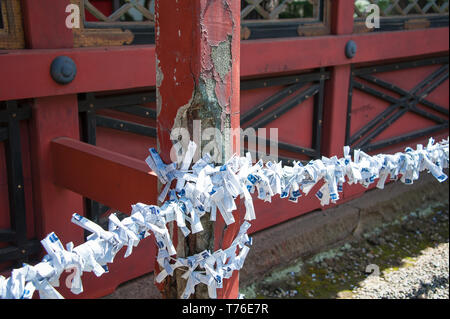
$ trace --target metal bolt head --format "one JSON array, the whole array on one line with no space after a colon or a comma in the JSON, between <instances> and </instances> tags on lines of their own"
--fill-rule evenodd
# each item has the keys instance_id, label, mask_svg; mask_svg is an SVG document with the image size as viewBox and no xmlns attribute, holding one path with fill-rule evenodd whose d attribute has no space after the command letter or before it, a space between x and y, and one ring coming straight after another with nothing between
<instances>
[{"instance_id":1,"label":"metal bolt head","mask_svg":"<svg viewBox=\"0 0 450 319\"><path fill-rule=\"evenodd\" d=\"M346 57L350 59L354 57L355 56L357 51L357 47L356 43L352 40L348 41L345 47L345 53Z\"/></svg>"},{"instance_id":2,"label":"metal bolt head","mask_svg":"<svg viewBox=\"0 0 450 319\"><path fill-rule=\"evenodd\" d=\"M50 68L50 74L54 81L60 84L67 84L73 81L75 77L77 72L77 68L75 62L70 58L66 56L57 56L52 62Z\"/></svg>"}]
</instances>

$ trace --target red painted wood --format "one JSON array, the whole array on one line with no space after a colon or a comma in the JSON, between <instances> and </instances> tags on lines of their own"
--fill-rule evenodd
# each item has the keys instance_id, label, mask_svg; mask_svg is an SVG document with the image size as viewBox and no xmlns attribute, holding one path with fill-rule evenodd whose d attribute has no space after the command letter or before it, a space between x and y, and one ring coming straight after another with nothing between
<instances>
[{"instance_id":1,"label":"red painted wood","mask_svg":"<svg viewBox=\"0 0 450 319\"><path fill-rule=\"evenodd\" d=\"M236 237L239 231L240 226L242 223L245 215L245 211L244 202L238 199L236 200L237 210L232 213L236 222L232 224L225 228L225 223L221 215L218 213L215 228L215 250L228 248ZM239 272L234 270L232 277L224 280L223 284L223 288L217 290L217 295L218 299L236 299L239 294Z\"/></svg>"},{"instance_id":2,"label":"red painted wood","mask_svg":"<svg viewBox=\"0 0 450 319\"><path fill-rule=\"evenodd\" d=\"M234 23L233 29L234 35L231 42L232 58L231 81L231 92L228 93L231 95L230 101L231 125L231 129L240 129L240 94L241 66L241 43L240 38L241 22L241 5L239 0L232 0L227 3L229 4L231 10ZM231 141L233 144L233 152L239 155L240 153L240 139ZM226 296L238 296L238 290L233 287L233 293L226 294Z\"/></svg>"},{"instance_id":3,"label":"red painted wood","mask_svg":"<svg viewBox=\"0 0 450 319\"><path fill-rule=\"evenodd\" d=\"M352 136L359 130L364 127L367 123L392 104L356 89L354 89L352 100L352 112L351 129L350 131ZM406 91L410 91L419 83L428 76L441 67L441 65L433 65L431 66L419 67L389 72L377 73L373 75L379 79L389 82ZM436 122L427 119L412 112L407 112L379 135L371 142L376 142L402 135L438 124ZM426 99L445 108L449 109L449 81L447 80L426 96ZM375 89L391 97L398 98L398 94L392 92L379 86L368 83L358 78L357 81ZM446 118L445 116L429 109L418 103L418 108L425 110L442 118Z\"/></svg>"},{"instance_id":4,"label":"red painted wood","mask_svg":"<svg viewBox=\"0 0 450 319\"><path fill-rule=\"evenodd\" d=\"M90 3L94 6L107 17L113 13L113 1L109 0L91 0ZM95 22L99 21L96 17L91 14L86 8L85 10L85 21L93 21Z\"/></svg>"},{"instance_id":5,"label":"red painted wood","mask_svg":"<svg viewBox=\"0 0 450 319\"><path fill-rule=\"evenodd\" d=\"M41 0L37 1L33 0L21 0L22 8L24 29L26 42L28 48L39 49L62 48L73 48L73 34L72 30L67 28L65 23L66 17L70 14L65 12L66 6L70 4L71 0Z\"/></svg>"},{"instance_id":6,"label":"red painted wood","mask_svg":"<svg viewBox=\"0 0 450 319\"><path fill-rule=\"evenodd\" d=\"M36 219L37 237L42 238L52 231L59 231L62 240L70 240L76 243L82 240L83 231L69 226L67 221L75 210L83 215L83 204L82 197L67 190L57 186L52 182L53 178L52 164L50 156L50 143L53 138L63 136L79 139L78 114L78 103L76 95L61 95L54 97L37 98L32 101L32 117L30 121L30 152L32 172L34 208ZM72 30L67 29L65 22L67 14L64 9L71 1L65 0L56 2L48 0L40 1L22 0L24 18L25 40L32 53L37 49L72 48L73 36ZM40 59L40 63L47 67L45 75L50 78L48 65ZM20 74L11 75L11 78L25 78L27 74ZM37 81L29 87L38 86ZM37 74L28 69L28 74L32 73ZM23 83L17 87L27 84Z\"/></svg>"},{"instance_id":7,"label":"red painted wood","mask_svg":"<svg viewBox=\"0 0 450 319\"><path fill-rule=\"evenodd\" d=\"M88 48L81 49L33 50L6 51L4 55L0 53L0 68L2 72L0 79L0 100L16 99L60 95L71 93L115 90L151 86L155 84L154 46L137 46L132 47ZM57 84L50 76L50 65L54 58L61 55L66 55L73 59L77 66L77 73L74 81L66 85Z\"/></svg>"},{"instance_id":8,"label":"red painted wood","mask_svg":"<svg viewBox=\"0 0 450 319\"><path fill-rule=\"evenodd\" d=\"M63 241L73 241L79 244L84 232L69 226L67 222L74 210L83 213L82 197L57 186L52 183L52 164L49 151L51 139L61 135L75 138L79 137L78 118L78 105L76 95L63 95L56 97L35 98L32 102L32 117L29 121L29 132L21 135L22 148L29 145L29 149L23 149L23 156L31 159L31 165L32 195L26 193L26 200L27 218L33 213L36 223L33 225L33 218L28 218L28 227L35 227L35 234L36 238L42 238L52 231L58 231ZM28 48L36 49L72 47L73 38L72 31L67 29L65 25L65 6L71 2L65 0L56 2L47 0L37 2L25 0L22 1L25 38ZM29 160L24 160L24 176L30 175ZM11 74L10 78L22 80L27 74ZM26 186L31 184L28 176L24 181ZM49 76L49 70L47 65L46 75ZM28 68L28 75L32 72ZM31 87L40 82L35 82ZM16 83L20 86L25 84ZM31 191L31 187L27 188Z\"/></svg>"},{"instance_id":9,"label":"red painted wood","mask_svg":"<svg viewBox=\"0 0 450 319\"><path fill-rule=\"evenodd\" d=\"M388 107L390 103L358 90L354 89L352 96L351 136L363 127L372 119ZM440 67L438 66L427 66L374 74L378 78L391 83L407 91L411 90L414 87L427 76ZM380 141L389 138L398 136L424 128L436 125L436 123L409 112L402 116L377 137L373 141ZM417 144L427 144L428 140L431 135L437 142L442 139L448 137L448 129L440 132L434 133L429 136L418 138L390 146L370 152L369 154L385 153L392 154L396 152L403 152L407 146L415 148ZM449 81L447 80L438 87L426 97L426 99L445 108L449 109L448 89ZM344 195L347 201L357 197L368 190L360 185L344 185ZM398 97L398 95L390 91L358 79L358 81L373 87L389 96ZM443 118L443 114L437 114L431 110L427 109L426 110ZM369 189L376 188L373 184ZM418 107L423 107L419 102Z\"/></svg>"},{"instance_id":10,"label":"red painted wood","mask_svg":"<svg viewBox=\"0 0 450 319\"><path fill-rule=\"evenodd\" d=\"M325 82L324 110L323 115L323 129L321 150L323 155L328 156L342 156L343 152L342 149L345 144L346 115L347 107L349 82L350 78L350 65L340 65L332 67L331 72L330 80ZM336 35L351 34L353 30L353 21L354 5L353 1L336 0L332 2L331 33ZM345 49L341 48L336 53L345 55ZM359 49L357 53L359 56Z\"/></svg>"},{"instance_id":11,"label":"red painted wood","mask_svg":"<svg viewBox=\"0 0 450 319\"><path fill-rule=\"evenodd\" d=\"M155 51L156 76L152 77L156 79L157 101L157 148L165 162L170 162L170 152L172 145L170 137L170 131L173 126L173 122L179 108L187 104L192 97L195 84L195 77L198 73L194 60L198 53L199 40L194 40L196 35L195 28L195 12L198 4L191 6L185 1L155 1L155 41L156 47ZM178 245L178 231L172 231L172 238L176 248ZM159 273L160 269L159 264L155 261L155 274ZM164 289L164 282L156 285L162 293ZM173 229L177 229L176 222ZM163 185L159 184L159 190Z\"/></svg>"},{"instance_id":12,"label":"red painted wood","mask_svg":"<svg viewBox=\"0 0 450 319\"><path fill-rule=\"evenodd\" d=\"M320 182L315 186L313 188L307 196L303 196L298 199L298 203L289 202L286 198L282 199L277 196L273 197L271 203L259 200L256 195L253 195L253 199L256 218L257 219L251 222L252 226L249 230L250 234L256 232L299 216L306 213L321 209L320 201L315 197L315 193L319 190L323 183ZM241 211L245 212L245 207L243 207Z\"/></svg>"},{"instance_id":13,"label":"red painted wood","mask_svg":"<svg viewBox=\"0 0 450 319\"><path fill-rule=\"evenodd\" d=\"M59 233L62 241L72 241L82 243L83 231L72 226L68 222L75 211L83 215L83 202L81 196L54 184L53 163L50 152L50 144L53 139L62 136L70 137L75 139L79 139L78 116L78 107L76 95L67 96L51 97L35 99L32 108L33 114L30 129L30 148L33 183L34 201L34 208L36 213L37 237L42 238L52 231Z\"/></svg>"},{"instance_id":14,"label":"red painted wood","mask_svg":"<svg viewBox=\"0 0 450 319\"><path fill-rule=\"evenodd\" d=\"M148 148L156 148L156 139L154 138L144 136L102 127L97 127L96 145L114 152L115 152L143 161L149 154Z\"/></svg>"},{"instance_id":15,"label":"red painted wood","mask_svg":"<svg viewBox=\"0 0 450 319\"><path fill-rule=\"evenodd\" d=\"M124 213L130 213L132 204L139 202L150 204L156 204L156 176L148 167L143 160L138 160L115 152L91 145L72 139L61 137L53 140L51 149L55 183L65 188L107 205ZM98 278L91 273L85 274L83 278L84 292L79 295L74 295L67 289L63 287L59 290L66 298L97 298L113 292L119 284L150 272L154 269L155 258L157 250L152 235L139 243L138 247L133 249L133 255L123 260L123 252L119 252L112 264L108 265L109 273ZM70 224L70 215L65 220L66 225L75 229L80 228ZM54 230L59 235L59 227ZM72 209L71 213L78 212Z\"/></svg>"},{"instance_id":16,"label":"red painted wood","mask_svg":"<svg viewBox=\"0 0 450 319\"><path fill-rule=\"evenodd\" d=\"M231 128L239 128L239 93L240 77L239 73L240 25L240 2L236 0L216 1L199 0L194 3L190 1L166 0L156 2L155 8L156 12L155 31L156 35L157 95L158 129L158 148L164 161L170 161L169 155L172 146L170 131L174 125L174 121L180 108L190 103L200 82L209 79L214 80L216 98L224 108L226 113L231 115ZM212 56L212 47L217 46L222 42L228 41L232 36L231 49L232 64L230 71L221 78L215 68ZM238 298L238 278L236 272L230 280L225 280L224 287L217 296L221 298ZM236 222L227 229L227 236L223 243L225 246L231 244L229 237L239 230L240 223ZM216 225L219 230L224 224L218 221ZM173 242L177 242L176 235ZM239 148L238 144L235 149Z\"/></svg>"},{"instance_id":17,"label":"red painted wood","mask_svg":"<svg viewBox=\"0 0 450 319\"><path fill-rule=\"evenodd\" d=\"M155 86L155 49L153 45L144 45L140 46L108 47L47 50L5 50L0 55L0 68L2 72L0 79L0 100L18 99L83 92L124 89L129 88ZM449 27L396 32L386 32L352 35L243 41L241 45L241 61L240 76L245 77L259 77L320 67L385 60L407 57L417 57L422 55L448 52L449 44L448 38ZM77 63L77 76L71 84L64 86L54 83L49 74L49 67L53 59L59 55L67 55ZM358 51L355 57L350 61L344 54L345 44L352 39L357 43ZM299 52L309 58L299 59Z\"/></svg>"},{"instance_id":18,"label":"red painted wood","mask_svg":"<svg viewBox=\"0 0 450 319\"><path fill-rule=\"evenodd\" d=\"M199 52L199 40L198 36L200 32L196 31L196 19L198 3L191 5L185 1L157 1L155 5L156 17L155 23L156 43L156 66L160 73L155 76L161 78L160 83L156 83L156 88L160 96L157 96L158 150L165 162L170 162L170 152L172 145L170 137L170 130L173 126L178 109L187 104L193 96L196 78L198 78L200 61Z\"/></svg>"},{"instance_id":19,"label":"red painted wood","mask_svg":"<svg viewBox=\"0 0 450 319\"><path fill-rule=\"evenodd\" d=\"M138 202L149 204L156 204L157 190L157 177L148 167L144 161L136 159L98 147L72 139L62 137L52 140L52 155L54 174L54 180L56 184L89 198L95 200L124 213L130 213L132 205Z\"/></svg>"},{"instance_id":20,"label":"red painted wood","mask_svg":"<svg viewBox=\"0 0 450 319\"><path fill-rule=\"evenodd\" d=\"M231 129L240 129L240 67L241 63L240 52L240 8L241 2L237 0L231 0L226 2L231 12L233 24L232 29L233 35L231 43L231 49L232 63L230 75L230 84L226 86L228 89L227 93L230 102L229 113L230 111ZM228 279L224 280L222 289L218 289L217 296L220 299L236 299L239 295L239 271L234 271L232 276ZM230 246L237 235L244 218L245 214L242 214L242 209L234 212L235 223L231 224L225 231L222 246L225 248ZM233 152L240 155L240 140L231 141L233 148ZM226 226L220 215L219 222L216 226L220 229ZM243 207L243 201L239 201L238 206ZM214 19L210 23L214 26ZM214 246L216 247L217 241Z\"/></svg>"},{"instance_id":21,"label":"red painted wood","mask_svg":"<svg viewBox=\"0 0 450 319\"><path fill-rule=\"evenodd\" d=\"M41 223L48 226L49 231L55 231L64 239L81 238L76 226L69 226L70 214L81 207L80 196L58 187L51 182L53 178L49 158L49 144L52 139L63 135L78 139L75 96L66 94L155 86L155 46L148 45L104 48L1 51L0 56L0 100L40 97L61 95L57 97L36 99L30 133L31 139L34 195L37 216L47 209L46 218ZM322 37L243 41L240 73L241 77L258 77L298 72L302 70L326 66L334 66L326 97L324 135L332 137L325 143L325 153L334 155L342 151L343 137L340 125L345 128L344 108L348 83L348 63L367 63L439 53L448 53L448 28L350 35L353 21L349 9L353 12L352 1L334 0L333 4L335 12L331 26L333 35ZM35 4L33 0L23 0L27 44L33 48L71 48L72 36L62 29L64 20L54 29L55 23L66 17L64 10L67 0L61 1L51 9L54 14L48 15L50 5ZM111 277L92 278L88 274L85 283L86 296L100 296L111 291L121 282L153 269L154 246L130 256L135 261L118 261L112 266ZM320 208L313 189L308 197L301 198L299 204L293 204L285 200L275 199L271 205L255 200L257 219L250 230L252 232L268 227L307 212ZM150 141L137 139L131 134L124 133L122 140L107 129L99 129L99 144L142 160L143 153L137 150L141 144L146 153ZM74 59L78 67L77 77L71 84L64 86L56 84L49 76L49 64L57 55L68 55ZM189 51L197 56L202 49L201 42L191 42L198 34L190 32L189 20L172 18L166 22L173 24L173 35L167 38L168 43L176 41L179 26L183 36L182 46L187 59ZM177 69L177 79L181 79L187 88L192 83L188 69L192 68L197 76L202 64L198 60L191 65L185 61L166 65ZM188 91L167 84L167 92L176 96L173 103L184 102L177 107L186 104L186 96L190 98ZM351 61L344 56L345 45L351 38L358 44L358 52ZM218 292L221 297L237 294L238 280L234 277L229 286L233 293L227 292L228 288ZM345 200L359 195L366 190L355 186L345 190ZM238 114L239 97L233 96L233 114ZM183 19L192 7L186 5L180 15ZM239 82L239 73L233 73L233 85ZM232 118L233 127L239 126L239 116ZM45 16L40 8L33 14L36 6L42 6L47 12ZM211 39L220 38L220 33L211 33ZM233 238L233 227L227 231L229 238ZM444 95L441 91L433 97L439 99ZM273 206L283 213L274 215ZM211 17L210 22L219 21L220 17ZM168 122L173 115L169 109L167 115ZM159 57L170 56L165 50ZM36 21L42 21L38 23L39 28L32 28ZM87 183L89 176L79 183ZM385 150L391 152L397 146ZM85 192L88 186L80 186ZM87 153L82 147L80 153ZM103 158L106 164L110 158ZM233 46L239 48L235 41ZM125 141L133 141L133 145Z\"/></svg>"},{"instance_id":22,"label":"red painted wood","mask_svg":"<svg viewBox=\"0 0 450 319\"><path fill-rule=\"evenodd\" d=\"M350 34L353 32L354 18L353 16L354 12L354 1L342 0L335 0L331 2L331 21L330 26L332 34L340 35L345 34Z\"/></svg>"},{"instance_id":23,"label":"red painted wood","mask_svg":"<svg viewBox=\"0 0 450 319\"><path fill-rule=\"evenodd\" d=\"M449 28L441 28L396 32L386 32L346 35L337 35L320 37L300 38L293 38L262 40L243 41L241 52L241 76L252 77L290 72L312 68L373 61L381 61L406 57L415 57L427 54L448 52L449 44L448 40ZM350 40L355 41L358 49L356 55L350 61L345 55L345 45ZM300 55L308 58L299 58Z\"/></svg>"},{"instance_id":24,"label":"red painted wood","mask_svg":"<svg viewBox=\"0 0 450 319\"><path fill-rule=\"evenodd\" d=\"M347 103L350 74L351 70L349 65L335 66L331 71L331 75L330 80L326 83L325 90L324 104L322 144L322 154L326 156L343 156L343 146L345 146L345 135L347 115Z\"/></svg>"},{"instance_id":25,"label":"red painted wood","mask_svg":"<svg viewBox=\"0 0 450 319\"><path fill-rule=\"evenodd\" d=\"M295 106L285 113L274 119L264 127L266 130L266 137L270 139L270 128L278 129L278 141L288 143L294 145L312 148L313 112L314 102L314 98L308 98L303 102ZM241 91L241 115L245 113L278 92L286 88L286 85L266 88ZM249 121L243 124L243 127L251 126L256 121L274 111L281 105L287 102L311 86L307 84L298 91L286 97L277 103L266 109L255 116ZM279 149L279 157L283 153L285 156L296 157L295 154L289 154ZM269 148L267 148L266 153L269 154ZM295 124L292 123L295 118ZM275 138L271 137L272 141Z\"/></svg>"}]
</instances>

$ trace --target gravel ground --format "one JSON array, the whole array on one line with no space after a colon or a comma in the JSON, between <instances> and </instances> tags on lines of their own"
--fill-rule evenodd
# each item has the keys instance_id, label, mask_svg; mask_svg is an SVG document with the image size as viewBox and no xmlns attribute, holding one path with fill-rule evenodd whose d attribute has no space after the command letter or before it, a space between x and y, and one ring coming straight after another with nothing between
<instances>
[{"instance_id":1,"label":"gravel ground","mask_svg":"<svg viewBox=\"0 0 450 319\"><path fill-rule=\"evenodd\" d=\"M359 299L408 299L412 298L431 299L449 299L449 243L443 243L434 248L428 248L423 251L416 261L394 271L381 273L378 275L374 273L360 283L360 286L352 291L352 298Z\"/></svg>"},{"instance_id":2,"label":"gravel ground","mask_svg":"<svg viewBox=\"0 0 450 319\"><path fill-rule=\"evenodd\" d=\"M435 299L449 299L449 215L448 202L444 201L406 214L401 218L377 228L363 235L360 239L312 256L307 256L284 268L268 274L263 280L241 289L246 298L288 298L311 299L321 298L356 299L410 299L414 298Z\"/></svg>"}]
</instances>

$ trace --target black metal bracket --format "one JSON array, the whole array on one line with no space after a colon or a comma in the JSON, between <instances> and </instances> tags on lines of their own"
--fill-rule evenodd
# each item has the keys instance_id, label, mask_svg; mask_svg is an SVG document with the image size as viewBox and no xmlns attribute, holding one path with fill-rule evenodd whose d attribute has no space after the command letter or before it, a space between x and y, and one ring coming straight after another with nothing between
<instances>
[{"instance_id":1,"label":"black metal bracket","mask_svg":"<svg viewBox=\"0 0 450 319\"><path fill-rule=\"evenodd\" d=\"M282 89L241 115L240 125L243 129L250 128L258 129L265 126L291 109L300 105L306 100L312 97L314 98L314 112L312 142L313 147L311 148L295 145L280 141L278 141L278 149L306 156L313 158L319 158L321 155L321 139L323 110L324 88L324 83L331 75L322 68L317 72L285 76L241 81L241 90L249 90L277 86L284 86ZM294 158L279 157L285 164L292 164ZM272 141L266 140L268 146ZM255 120L258 115L259 117Z\"/></svg>"},{"instance_id":2,"label":"black metal bracket","mask_svg":"<svg viewBox=\"0 0 450 319\"><path fill-rule=\"evenodd\" d=\"M27 226L25 200L25 189L23 173L22 156L20 121L31 118L31 107L27 104L19 104L15 101L0 102L0 141L4 142L7 171L8 189L10 213L10 229L0 229L0 242L8 242L12 245L0 249L0 262L9 261L15 261L17 266L27 261L29 257L39 252L41 248L39 241L35 240L29 240L27 234Z\"/></svg>"},{"instance_id":3,"label":"black metal bracket","mask_svg":"<svg viewBox=\"0 0 450 319\"><path fill-rule=\"evenodd\" d=\"M352 69L349 88L347 115L346 138L346 145L350 145L354 149L358 148L367 151L371 151L395 144L431 134L448 128L449 122L449 110L427 99L428 95L449 78L448 56L390 64ZM354 89L376 97L391 104L355 133L351 134L352 97ZM373 75L373 74L425 66L442 65L409 91ZM436 123L436 125L396 137L373 143L372 141L407 112L411 112Z\"/></svg>"}]
</instances>

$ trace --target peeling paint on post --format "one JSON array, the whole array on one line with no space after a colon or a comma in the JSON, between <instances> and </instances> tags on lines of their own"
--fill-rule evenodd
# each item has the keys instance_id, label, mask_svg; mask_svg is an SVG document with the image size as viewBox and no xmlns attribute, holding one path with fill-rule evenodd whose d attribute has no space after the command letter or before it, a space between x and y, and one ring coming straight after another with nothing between
<instances>
[{"instance_id":1,"label":"peeling paint on post","mask_svg":"<svg viewBox=\"0 0 450 319\"><path fill-rule=\"evenodd\" d=\"M157 90L158 149L165 161L170 161L170 152L173 144L170 135L173 129L181 127L188 130L192 139L194 135L193 124L195 120L201 120L201 130L210 127L219 129L222 133L223 142L220 147L221 163L235 153L239 152L239 138L232 139L229 134L231 130L239 128L240 42L240 0L155 0L155 11ZM190 256L205 249L213 251L219 248L228 246L238 231L243 216L235 216L236 222L226 229L224 222L219 215L216 223L209 222L209 213L201 220L205 231L185 238L176 226L171 236L176 244L178 257ZM168 277L164 283L158 286L165 298L179 298L184 291L185 281L180 277L183 271L177 271L174 277ZM232 278L225 280L223 289L218 289L218 298L238 298L238 275L236 271ZM201 284L197 286L194 298L208 298L207 287ZM214 138L198 145L200 152L218 144ZM156 265L156 273L160 268Z\"/></svg>"}]
</instances>

